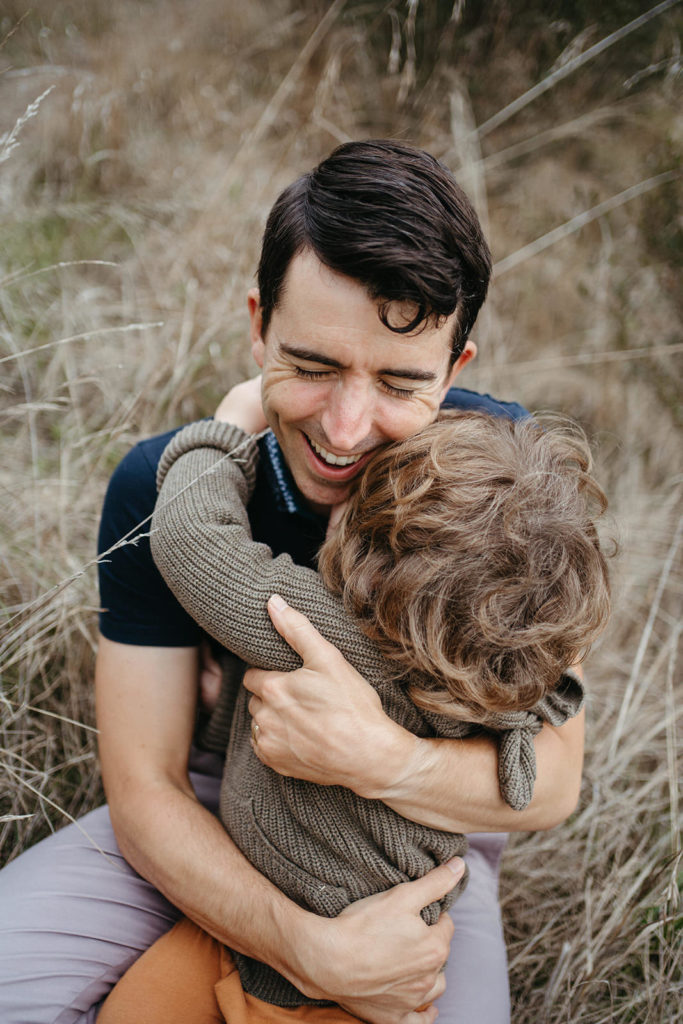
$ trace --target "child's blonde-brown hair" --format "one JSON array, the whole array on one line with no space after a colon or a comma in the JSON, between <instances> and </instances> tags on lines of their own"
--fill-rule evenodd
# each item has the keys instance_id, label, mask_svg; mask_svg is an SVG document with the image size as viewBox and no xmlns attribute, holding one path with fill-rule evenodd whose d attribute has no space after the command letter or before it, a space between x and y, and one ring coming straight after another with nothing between
<instances>
[{"instance_id":1,"label":"child's blonde-brown hair","mask_svg":"<svg viewBox=\"0 0 683 1024\"><path fill-rule=\"evenodd\" d=\"M609 612L609 586L606 562L598 541L595 520L606 509L606 497L590 475L591 455L584 435L573 425L529 419L514 420L469 412L442 412L438 421L413 437L379 451L369 463L336 534L324 544L318 566L327 586L341 594L347 609L407 681L413 701L422 708L485 724L489 713L530 708L558 683L562 671L582 657L606 624Z\"/></svg>"}]
</instances>

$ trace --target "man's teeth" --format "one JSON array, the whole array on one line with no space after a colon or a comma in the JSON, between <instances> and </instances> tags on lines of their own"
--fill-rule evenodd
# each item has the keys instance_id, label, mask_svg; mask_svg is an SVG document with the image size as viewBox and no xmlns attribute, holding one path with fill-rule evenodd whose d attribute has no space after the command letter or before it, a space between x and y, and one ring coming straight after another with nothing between
<instances>
[{"instance_id":1,"label":"man's teeth","mask_svg":"<svg viewBox=\"0 0 683 1024\"><path fill-rule=\"evenodd\" d=\"M357 455L349 456L338 456L329 452L309 438L311 446L323 461L331 465L340 466L345 466L353 464L359 461L362 457L362 453Z\"/></svg>"}]
</instances>

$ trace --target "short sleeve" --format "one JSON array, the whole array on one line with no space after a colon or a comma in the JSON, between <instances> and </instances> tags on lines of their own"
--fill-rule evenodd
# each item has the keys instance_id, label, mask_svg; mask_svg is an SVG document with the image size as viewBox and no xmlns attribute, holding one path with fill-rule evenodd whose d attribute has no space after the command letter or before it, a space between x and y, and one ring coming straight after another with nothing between
<instances>
[{"instance_id":1,"label":"short sleeve","mask_svg":"<svg viewBox=\"0 0 683 1024\"><path fill-rule=\"evenodd\" d=\"M112 476L105 497L98 539L100 603L100 630L103 636L116 642L139 645L172 647L193 646L199 643L203 635L202 631L181 606L167 586L153 561L148 535L156 499L156 468L163 449L176 430L137 444L123 459ZM111 551L125 536L126 544Z\"/></svg>"},{"instance_id":2,"label":"short sleeve","mask_svg":"<svg viewBox=\"0 0 683 1024\"><path fill-rule=\"evenodd\" d=\"M454 387L449 389L442 404L442 408L451 408L488 413L492 415L505 416L515 420L529 417L530 413L520 403L497 400L487 393L480 393L467 389Z\"/></svg>"}]
</instances>

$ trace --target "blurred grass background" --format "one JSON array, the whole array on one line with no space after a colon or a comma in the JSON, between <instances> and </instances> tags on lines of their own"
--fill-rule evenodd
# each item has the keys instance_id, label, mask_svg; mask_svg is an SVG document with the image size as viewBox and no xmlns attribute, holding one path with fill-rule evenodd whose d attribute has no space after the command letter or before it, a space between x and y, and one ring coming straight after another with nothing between
<instances>
[{"instance_id":1,"label":"blurred grass background","mask_svg":"<svg viewBox=\"0 0 683 1024\"><path fill-rule=\"evenodd\" d=\"M424 147L449 164L472 197L488 232L498 268L475 333L480 358L460 382L539 409L559 409L578 419L590 433L622 548L615 566L613 623L586 666L590 692L586 772L580 808L567 824L546 834L513 836L505 862L502 895L516 1022L682 1021L678 722L681 603L682 366L680 165L683 139L680 99L680 5L618 0L491 1L451 0L201 0L4 1L0 15L0 600L3 620L0 650L0 863L100 801L91 682L97 635L94 547L100 505L110 470L136 439L210 413L229 385L253 372L247 346L245 294L253 279L264 218L278 191L342 140L390 135Z\"/></svg>"}]
</instances>

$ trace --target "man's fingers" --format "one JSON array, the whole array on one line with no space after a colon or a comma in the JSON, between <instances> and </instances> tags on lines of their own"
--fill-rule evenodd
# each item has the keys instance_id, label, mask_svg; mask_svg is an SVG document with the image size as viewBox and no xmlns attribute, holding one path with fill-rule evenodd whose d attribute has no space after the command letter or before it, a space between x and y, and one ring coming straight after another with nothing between
<instances>
[{"instance_id":1,"label":"man's fingers","mask_svg":"<svg viewBox=\"0 0 683 1024\"><path fill-rule=\"evenodd\" d=\"M248 706L248 710L253 719L262 706L263 706L263 702L259 696L255 694L249 699ZM244 687L247 689L250 689L249 685Z\"/></svg>"},{"instance_id":2,"label":"man's fingers","mask_svg":"<svg viewBox=\"0 0 683 1024\"><path fill-rule=\"evenodd\" d=\"M433 1003L427 1003L424 1009L418 1009L402 1018L400 1024L434 1024L439 1012Z\"/></svg>"},{"instance_id":3,"label":"man's fingers","mask_svg":"<svg viewBox=\"0 0 683 1024\"><path fill-rule=\"evenodd\" d=\"M272 595L268 602L268 611L273 624L282 637L300 656L305 663L309 664L323 660L323 664L329 663L330 657L337 653L335 649L328 641L324 639L312 624L303 614L292 608L278 595Z\"/></svg>"},{"instance_id":4,"label":"man's fingers","mask_svg":"<svg viewBox=\"0 0 683 1024\"><path fill-rule=\"evenodd\" d=\"M432 1003L427 1009L416 1014L417 1020L417 1024L434 1024L438 1015L438 1010Z\"/></svg>"},{"instance_id":5,"label":"man's fingers","mask_svg":"<svg viewBox=\"0 0 683 1024\"><path fill-rule=\"evenodd\" d=\"M263 682L266 677L269 673L262 669L249 668L245 673L242 681L245 688L253 694L258 695L260 694ZM254 714L249 706L250 713Z\"/></svg>"},{"instance_id":6,"label":"man's fingers","mask_svg":"<svg viewBox=\"0 0 683 1024\"><path fill-rule=\"evenodd\" d=\"M439 939L443 941L445 951L443 959L440 964L440 969L443 969L447 959L455 928L451 914L445 913L441 913L439 919L435 925L431 926L430 931L432 935L436 935Z\"/></svg>"},{"instance_id":7,"label":"man's fingers","mask_svg":"<svg viewBox=\"0 0 683 1024\"><path fill-rule=\"evenodd\" d=\"M446 981L444 972L441 970L438 975L434 985L425 998L425 1007L429 1006L443 994L446 988Z\"/></svg>"},{"instance_id":8,"label":"man's fingers","mask_svg":"<svg viewBox=\"0 0 683 1024\"><path fill-rule=\"evenodd\" d=\"M454 888L463 877L465 870L464 862L461 857L457 857L433 869L421 878L401 885L401 889L415 912L419 913L421 909L441 899Z\"/></svg>"}]
</instances>

